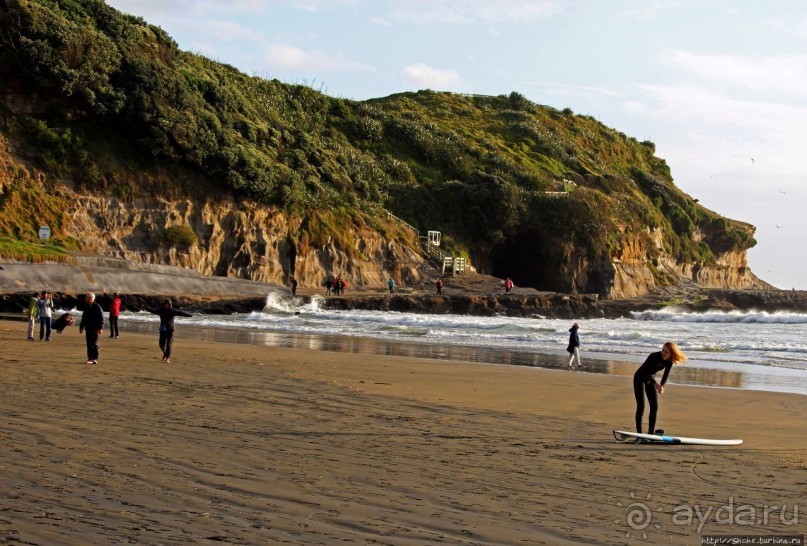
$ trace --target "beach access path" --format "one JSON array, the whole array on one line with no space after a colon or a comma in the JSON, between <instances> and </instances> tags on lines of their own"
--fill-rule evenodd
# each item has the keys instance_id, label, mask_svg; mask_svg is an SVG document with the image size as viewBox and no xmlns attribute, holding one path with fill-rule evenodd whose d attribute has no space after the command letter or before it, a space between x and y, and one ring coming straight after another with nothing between
<instances>
[{"instance_id":1,"label":"beach access path","mask_svg":"<svg viewBox=\"0 0 807 546\"><path fill-rule=\"evenodd\" d=\"M178 544L182 543L295 544L375 543L401 545L444 544L700 544L699 534L737 535L803 534L807 486L807 396L669 385L662 398L659 425L676 435L744 439L739 447L618 445L611 435L612 428L632 428L634 404L629 378L562 371L375 356L185 340L178 328L171 365L161 363L156 335L123 333L116 342L102 336L100 365L85 365L84 338L72 327L48 343L25 341L25 323L0 321L0 407L3 456L0 466L0 542L30 544ZM634 515L650 515L643 528ZM702 526L695 512L709 515ZM749 525L748 506L757 512ZM745 505L742 522L736 512Z\"/></svg>"}]
</instances>

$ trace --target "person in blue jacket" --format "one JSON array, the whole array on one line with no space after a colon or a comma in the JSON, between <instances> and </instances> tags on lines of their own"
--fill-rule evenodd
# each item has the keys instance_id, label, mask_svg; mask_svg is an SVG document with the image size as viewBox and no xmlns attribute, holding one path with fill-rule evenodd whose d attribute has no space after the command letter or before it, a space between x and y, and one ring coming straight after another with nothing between
<instances>
[{"instance_id":1,"label":"person in blue jacket","mask_svg":"<svg viewBox=\"0 0 807 546\"><path fill-rule=\"evenodd\" d=\"M570 333L569 344L566 351L570 353L567 369L572 370L574 361L576 360L578 369L583 369L579 354L580 340L578 332L579 328L578 323L574 323L569 331Z\"/></svg>"}]
</instances>

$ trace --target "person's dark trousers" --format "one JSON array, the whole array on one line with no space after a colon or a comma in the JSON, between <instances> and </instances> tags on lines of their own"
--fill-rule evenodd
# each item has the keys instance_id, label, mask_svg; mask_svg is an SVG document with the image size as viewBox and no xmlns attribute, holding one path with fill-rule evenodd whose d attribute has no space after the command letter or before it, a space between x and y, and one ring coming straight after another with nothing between
<instances>
[{"instance_id":1,"label":"person's dark trousers","mask_svg":"<svg viewBox=\"0 0 807 546\"><path fill-rule=\"evenodd\" d=\"M85 330L87 349L87 360L98 360L100 347L99 346L99 335L97 331L93 331Z\"/></svg>"},{"instance_id":2,"label":"person's dark trousers","mask_svg":"<svg viewBox=\"0 0 807 546\"><path fill-rule=\"evenodd\" d=\"M633 383L636 403L637 407L635 417L636 432L642 433L642 419L644 411L644 396L647 396L649 407L649 425L648 434L653 434L655 429L655 425L657 417L658 405L658 395L655 387L655 383L651 382L646 383L635 377Z\"/></svg>"},{"instance_id":3,"label":"person's dark trousers","mask_svg":"<svg viewBox=\"0 0 807 546\"><path fill-rule=\"evenodd\" d=\"M118 323L118 316L109 316L110 328L110 337L116 338L119 336Z\"/></svg>"},{"instance_id":4,"label":"person's dark trousers","mask_svg":"<svg viewBox=\"0 0 807 546\"><path fill-rule=\"evenodd\" d=\"M166 331L160 331L159 345L164 354L164 357L168 358L171 356L171 352L172 344L173 340L174 330L170 330Z\"/></svg>"}]
</instances>

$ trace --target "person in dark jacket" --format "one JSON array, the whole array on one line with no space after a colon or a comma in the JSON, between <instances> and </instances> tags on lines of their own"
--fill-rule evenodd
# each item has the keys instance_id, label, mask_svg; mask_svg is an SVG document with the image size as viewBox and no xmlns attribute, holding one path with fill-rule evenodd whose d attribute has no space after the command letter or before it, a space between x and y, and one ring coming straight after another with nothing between
<instances>
[{"instance_id":1,"label":"person in dark jacket","mask_svg":"<svg viewBox=\"0 0 807 546\"><path fill-rule=\"evenodd\" d=\"M163 353L163 362L170 363L173 338L175 329L174 324L174 320L176 316L187 317L191 317L192 315L181 310L173 309L171 299L165 299L160 309L150 309L147 311L160 316L160 327L159 346Z\"/></svg>"},{"instance_id":2,"label":"person in dark jacket","mask_svg":"<svg viewBox=\"0 0 807 546\"><path fill-rule=\"evenodd\" d=\"M85 297L85 301L87 305L83 313L79 328L80 333L84 332L86 337L87 353L87 364L98 364L99 352L99 339L103 331L104 321L104 314L100 305L96 302L94 293L88 293Z\"/></svg>"},{"instance_id":3,"label":"person in dark jacket","mask_svg":"<svg viewBox=\"0 0 807 546\"><path fill-rule=\"evenodd\" d=\"M579 354L580 340L578 332L579 328L579 324L575 322L569 331L570 333L569 344L566 351L570 353L567 369L571 370L573 368L573 364L576 359L577 362L577 369L583 369Z\"/></svg>"},{"instance_id":4,"label":"person in dark jacket","mask_svg":"<svg viewBox=\"0 0 807 546\"><path fill-rule=\"evenodd\" d=\"M668 341L663 346L660 352L651 353L635 373L633 380L634 393L637 407L635 417L636 432L642 433L642 420L644 409L644 398L646 394L649 405L649 422L648 435L657 433L655 428L658 405L658 395L663 393L665 385L673 364L681 364L687 360L686 355L679 349L675 343ZM654 373L664 370L660 383L655 380ZM663 434L663 431L658 431L658 434Z\"/></svg>"}]
</instances>

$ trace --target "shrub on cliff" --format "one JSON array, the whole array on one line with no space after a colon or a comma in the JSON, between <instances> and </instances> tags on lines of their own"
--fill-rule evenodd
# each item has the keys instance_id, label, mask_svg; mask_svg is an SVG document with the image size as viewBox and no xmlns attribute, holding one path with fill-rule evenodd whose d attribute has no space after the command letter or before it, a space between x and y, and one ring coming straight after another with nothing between
<instances>
[{"instance_id":1,"label":"shrub on cliff","mask_svg":"<svg viewBox=\"0 0 807 546\"><path fill-rule=\"evenodd\" d=\"M176 245L193 246L198 242L198 238L190 226L186 225L179 225L166 228L164 232L164 238L169 244Z\"/></svg>"}]
</instances>

